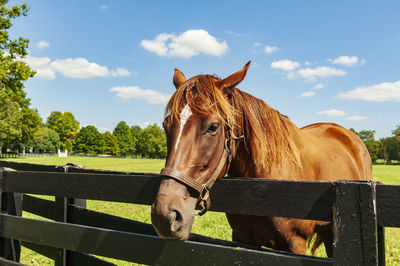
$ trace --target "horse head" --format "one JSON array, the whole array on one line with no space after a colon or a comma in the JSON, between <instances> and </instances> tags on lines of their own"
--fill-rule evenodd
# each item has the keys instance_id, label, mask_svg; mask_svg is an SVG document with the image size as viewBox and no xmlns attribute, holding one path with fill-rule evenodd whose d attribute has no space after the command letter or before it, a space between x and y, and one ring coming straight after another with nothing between
<instances>
[{"instance_id":1,"label":"horse head","mask_svg":"<svg viewBox=\"0 0 400 266\"><path fill-rule=\"evenodd\" d=\"M173 81L177 91L172 95L166 109L166 115L163 124L167 137L167 146L168 150L165 168L161 172L162 178L159 189L151 209L151 215L152 223L159 235L164 238L184 241L189 237L195 214L195 207L200 208L200 215L204 214L210 206L209 192L216 179L223 177L228 170L232 155L232 140L234 136L232 130L235 124L235 111L229 101L229 94L244 78L250 65L249 61L241 70L223 79L210 75L198 75L187 80L182 72L176 68Z\"/></svg>"}]
</instances>

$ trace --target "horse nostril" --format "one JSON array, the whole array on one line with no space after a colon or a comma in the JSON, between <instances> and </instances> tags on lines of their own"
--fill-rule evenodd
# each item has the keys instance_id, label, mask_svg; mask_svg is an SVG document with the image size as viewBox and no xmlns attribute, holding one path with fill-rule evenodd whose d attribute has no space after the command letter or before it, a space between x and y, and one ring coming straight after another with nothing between
<instances>
[{"instance_id":1,"label":"horse nostril","mask_svg":"<svg viewBox=\"0 0 400 266\"><path fill-rule=\"evenodd\" d=\"M174 213L175 211L175 221L177 222L181 222L183 221L183 217L180 211L176 210L173 210Z\"/></svg>"}]
</instances>

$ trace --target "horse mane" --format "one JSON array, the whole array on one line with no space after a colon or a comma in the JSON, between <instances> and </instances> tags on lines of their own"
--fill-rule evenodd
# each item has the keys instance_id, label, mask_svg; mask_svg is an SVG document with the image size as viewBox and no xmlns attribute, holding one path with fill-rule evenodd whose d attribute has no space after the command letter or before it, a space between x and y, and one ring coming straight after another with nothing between
<instances>
[{"instance_id":1,"label":"horse mane","mask_svg":"<svg viewBox=\"0 0 400 266\"><path fill-rule=\"evenodd\" d=\"M296 166L300 166L297 149L293 142L288 136L288 129L284 121L286 118L276 110L267 105L265 102L236 88L229 91L228 97L219 89L215 85L215 81L221 79L214 75L198 75L188 80L178 88L169 101L166 108L166 114L170 114L167 119L173 120L178 119L183 107L187 104L191 107L192 112L204 116L214 113L237 135L244 135L246 147L257 169L265 173L265 171L269 172L273 169L280 166L282 162L288 159L294 162Z\"/></svg>"}]
</instances>

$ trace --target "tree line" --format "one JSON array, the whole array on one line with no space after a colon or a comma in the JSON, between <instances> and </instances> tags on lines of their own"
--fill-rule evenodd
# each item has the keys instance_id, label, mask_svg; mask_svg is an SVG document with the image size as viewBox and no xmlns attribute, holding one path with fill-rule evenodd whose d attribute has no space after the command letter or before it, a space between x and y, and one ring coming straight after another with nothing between
<instances>
[{"instance_id":1,"label":"tree line","mask_svg":"<svg viewBox=\"0 0 400 266\"><path fill-rule=\"evenodd\" d=\"M362 130L358 132L351 128L350 130L357 134L363 141L367 148L371 157L372 162L377 162L378 159L382 160L383 163L390 163L396 161L400 161L400 124L392 132L391 136L378 139L375 139L375 131L371 130Z\"/></svg>"},{"instance_id":2,"label":"tree line","mask_svg":"<svg viewBox=\"0 0 400 266\"><path fill-rule=\"evenodd\" d=\"M167 152L165 132L156 124L150 125L143 129L139 126L135 125L130 126L124 121L119 122L114 129L112 133L108 131L101 134L95 126L90 125L80 128L79 123L71 112L52 111L45 123L42 124L34 135L29 149L33 152L38 153L55 153L57 149L68 150L69 153L106 155L127 156L131 156L149 158L165 158Z\"/></svg>"},{"instance_id":3,"label":"tree line","mask_svg":"<svg viewBox=\"0 0 400 266\"><path fill-rule=\"evenodd\" d=\"M90 154L124 156L131 156L147 158L165 158L167 153L166 137L164 132L156 123L143 129L137 125L130 126L124 121L120 121L112 132L100 133L96 126L90 125L80 128L79 123L71 112L52 111L44 124L36 110L25 108L19 109L9 102L5 105L0 104L0 144L1 148L25 153L26 150L37 153L55 153L59 149L80 154ZM389 137L375 139L375 130L362 130L358 132L350 127L350 129L362 139L368 149L372 162L377 162L378 158L384 163L389 163L400 160L400 124Z\"/></svg>"}]
</instances>

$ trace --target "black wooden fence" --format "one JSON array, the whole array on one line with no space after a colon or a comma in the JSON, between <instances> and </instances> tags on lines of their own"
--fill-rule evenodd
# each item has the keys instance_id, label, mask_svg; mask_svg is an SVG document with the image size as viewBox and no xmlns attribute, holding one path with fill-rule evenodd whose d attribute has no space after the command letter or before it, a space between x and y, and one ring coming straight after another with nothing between
<instances>
[{"instance_id":1,"label":"black wooden fence","mask_svg":"<svg viewBox=\"0 0 400 266\"><path fill-rule=\"evenodd\" d=\"M0 166L12 168L17 172L6 168L0 170L1 207L0 222L0 264L9 265L18 265L19 251L19 243L54 260L56 265L114 265L87 254L99 255L143 264L178 265L223 265L227 264L252 265L385 265L384 242L384 227L400 227L400 186L383 185L373 182L338 181L334 182L306 182L228 178L217 182L211 192L212 204L211 211L264 216L275 216L333 222L335 238L333 259L319 258L257 248L232 242L194 235L187 241L181 242L166 241L158 237L151 225L85 209L84 199L124 202L148 205L152 203L160 181L158 174L144 174L82 169L67 166L61 167L37 165L0 161ZM23 196L22 209L55 221L48 221L24 218L20 217L20 201L21 197L19 193L25 193L57 196L54 202L27 195Z\"/></svg>"}]
</instances>

